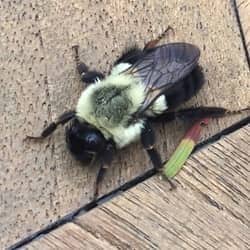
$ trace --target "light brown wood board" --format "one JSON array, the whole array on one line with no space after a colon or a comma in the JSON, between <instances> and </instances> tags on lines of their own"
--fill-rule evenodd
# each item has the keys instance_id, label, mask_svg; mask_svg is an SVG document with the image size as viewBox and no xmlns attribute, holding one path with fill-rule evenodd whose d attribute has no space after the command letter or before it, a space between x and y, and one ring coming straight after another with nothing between
<instances>
[{"instance_id":1,"label":"light brown wood board","mask_svg":"<svg viewBox=\"0 0 250 250\"><path fill-rule=\"evenodd\" d=\"M194 43L201 48L201 64L204 68L207 80L202 92L185 105L216 105L236 109L249 105L249 73L239 30L234 11L229 1L188 1L180 0L162 1L158 0L142 1L112 1L108 0L96 1L65 0L57 2L44 0L40 1L24 0L26 1L1 1L0 30L0 61L1 69L0 108L1 112L0 133L0 159L1 163L0 182L0 224L1 246L9 245L40 229L59 218L92 200L96 169L84 168L69 155L64 142L64 130L60 129L49 139L41 143L23 142L27 134L39 134L45 125L53 120L64 111L75 106L78 97L82 90L82 85L76 72L71 45L80 44L80 58L92 67L105 72L109 71L112 63L119 55L124 48L136 42L141 46L147 41L155 37L169 25L174 27L176 36L169 41L184 41ZM150 162L138 143L118 153L104 180L99 195L106 193L151 168ZM158 141L157 147L165 160L178 143L188 125L177 121L165 126L161 124L155 127ZM239 116L213 121L202 137L206 138L242 118Z\"/></svg>"},{"instance_id":2,"label":"light brown wood board","mask_svg":"<svg viewBox=\"0 0 250 250\"><path fill-rule=\"evenodd\" d=\"M248 52L248 57L250 54L250 13L250 1L248 0L238 0L236 1L237 5L237 8L239 13L239 17L242 28L243 33L247 50Z\"/></svg>"},{"instance_id":3,"label":"light brown wood board","mask_svg":"<svg viewBox=\"0 0 250 250\"><path fill-rule=\"evenodd\" d=\"M249 152L250 136L250 126L248 125L193 155L187 162L177 178L178 188L174 191L168 191L169 187L167 182L159 179L159 176L155 176L127 191L88 213L79 216L73 221L26 245L25 249L146 249L249 249L250 245L249 196L249 166L250 156Z\"/></svg>"}]
</instances>

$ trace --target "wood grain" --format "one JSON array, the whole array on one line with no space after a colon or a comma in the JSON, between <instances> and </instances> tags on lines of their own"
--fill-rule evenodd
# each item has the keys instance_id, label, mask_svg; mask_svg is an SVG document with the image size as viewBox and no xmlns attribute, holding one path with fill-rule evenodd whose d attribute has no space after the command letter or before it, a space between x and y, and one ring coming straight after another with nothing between
<instances>
[{"instance_id":1,"label":"wood grain","mask_svg":"<svg viewBox=\"0 0 250 250\"><path fill-rule=\"evenodd\" d=\"M117 249L107 241L100 238L96 237L86 230L83 229L77 225L73 223L67 223L66 225L62 226L45 237L33 242L22 249L42 249L46 250L53 249L94 249L98 250L103 249L112 249L110 250Z\"/></svg>"},{"instance_id":2,"label":"wood grain","mask_svg":"<svg viewBox=\"0 0 250 250\"><path fill-rule=\"evenodd\" d=\"M250 14L249 16L250 10L250 0L236 0L239 13L240 20L244 34L245 42L246 42L246 46L248 51L248 55L250 55Z\"/></svg>"},{"instance_id":3,"label":"wood grain","mask_svg":"<svg viewBox=\"0 0 250 250\"><path fill-rule=\"evenodd\" d=\"M0 61L1 69L0 108L1 112L0 123L0 158L1 162L0 183L0 246L9 245L83 205L92 199L96 172L96 168L90 169L83 167L70 156L65 146L63 129L59 130L49 139L41 143L24 142L24 137L28 134L39 134L46 123L54 119L64 111L74 107L83 88L76 73L71 46L76 44L80 44L80 57L92 67L107 73L112 63L126 46L137 42L141 45L156 36L169 25L175 28L176 37L172 41L187 41L197 44L202 50L201 62L207 77L206 85L199 95L186 105L221 105L232 109L236 109L249 105L249 71L245 60L243 47L233 9L228 1L188 1L180 0L162 1L158 0L142 1L112 1L108 0L92 1L71 0L55 1L37 1L25 0L23 1L1 1L0 30ZM106 193L152 167L138 143L118 154L108 172L102 185L100 195ZM157 146L164 159L172 152L187 126L180 122L175 122L166 126L160 125L156 126L158 142ZM242 117L237 116L214 121L204 134L204 138L209 136L228 126Z\"/></svg>"},{"instance_id":4,"label":"wood grain","mask_svg":"<svg viewBox=\"0 0 250 250\"><path fill-rule=\"evenodd\" d=\"M183 169L177 177L178 187L175 191L168 191L169 187L167 182L160 180L158 176L153 177L120 195L103 205L86 214L76 217L74 223L69 223L45 236L30 243L25 249L55 249L55 245L59 249L71 249L75 247L88 246L88 249L249 249L250 235L249 206L250 190L249 181L250 173L249 169L250 155L249 151L250 139L250 124L223 139L196 153L189 159Z\"/></svg>"}]
</instances>

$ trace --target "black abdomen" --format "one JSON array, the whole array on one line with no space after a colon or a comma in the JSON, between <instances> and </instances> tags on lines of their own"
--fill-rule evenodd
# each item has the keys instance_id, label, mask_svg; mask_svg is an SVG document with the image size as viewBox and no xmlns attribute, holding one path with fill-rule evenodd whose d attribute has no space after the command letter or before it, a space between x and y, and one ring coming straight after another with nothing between
<instances>
[{"instance_id":1,"label":"black abdomen","mask_svg":"<svg viewBox=\"0 0 250 250\"><path fill-rule=\"evenodd\" d=\"M195 95L200 89L204 83L204 75L201 67L197 66L191 73L182 80L176 83L175 83L173 87L167 90L167 93L165 93L166 99L168 104L168 108L171 109L175 108L181 104L185 102Z\"/></svg>"}]
</instances>

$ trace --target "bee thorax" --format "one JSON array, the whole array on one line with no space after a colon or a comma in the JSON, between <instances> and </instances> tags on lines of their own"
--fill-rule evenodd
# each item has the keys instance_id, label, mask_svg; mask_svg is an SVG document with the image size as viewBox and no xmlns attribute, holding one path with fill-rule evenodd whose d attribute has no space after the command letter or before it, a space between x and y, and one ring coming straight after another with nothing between
<instances>
[{"instance_id":1,"label":"bee thorax","mask_svg":"<svg viewBox=\"0 0 250 250\"><path fill-rule=\"evenodd\" d=\"M128 145L133 142L137 141L140 138L141 132L144 126L144 122L141 120L136 123L131 125L127 127L118 127L113 130L113 138L116 143L118 148L122 148Z\"/></svg>"},{"instance_id":2,"label":"bee thorax","mask_svg":"<svg viewBox=\"0 0 250 250\"><path fill-rule=\"evenodd\" d=\"M106 139L113 139L119 148L123 147L134 141L139 137L143 124L143 123L139 121L134 124L130 124L131 117L138 109L145 98L144 88L139 79L130 76L125 74L121 73L119 68L115 68L112 72L110 76L89 86L83 91L76 108L77 115L79 119L87 122L100 130Z\"/></svg>"},{"instance_id":3,"label":"bee thorax","mask_svg":"<svg viewBox=\"0 0 250 250\"><path fill-rule=\"evenodd\" d=\"M93 111L95 116L104 127L112 128L122 123L122 124L126 123L128 114L129 114L132 103L129 97L127 96L125 88L129 88L127 87L105 86L98 89L94 92L93 97Z\"/></svg>"}]
</instances>

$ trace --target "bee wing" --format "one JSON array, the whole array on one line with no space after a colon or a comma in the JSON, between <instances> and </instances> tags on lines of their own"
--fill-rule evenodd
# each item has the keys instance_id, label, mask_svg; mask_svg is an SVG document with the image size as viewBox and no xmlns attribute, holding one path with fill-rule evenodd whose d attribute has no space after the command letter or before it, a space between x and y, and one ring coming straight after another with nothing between
<instances>
[{"instance_id":1,"label":"bee wing","mask_svg":"<svg viewBox=\"0 0 250 250\"><path fill-rule=\"evenodd\" d=\"M137 115L141 114L148 109L151 104L162 94L180 80L181 80L186 76L197 66L200 54L199 48L194 45L186 43L172 43L164 45L149 50L144 57L131 66L127 71L134 76L139 77L142 81L145 87L146 98L141 108L137 113Z\"/></svg>"}]
</instances>

